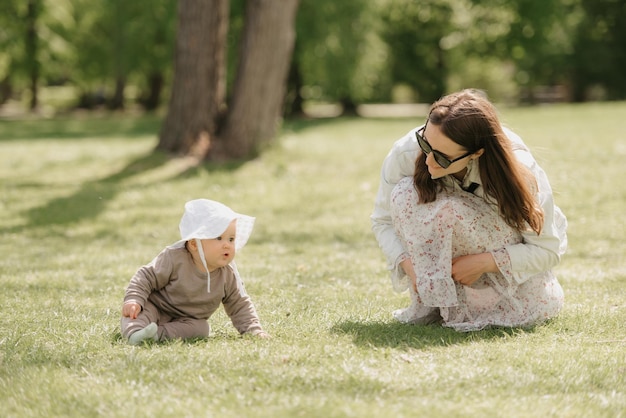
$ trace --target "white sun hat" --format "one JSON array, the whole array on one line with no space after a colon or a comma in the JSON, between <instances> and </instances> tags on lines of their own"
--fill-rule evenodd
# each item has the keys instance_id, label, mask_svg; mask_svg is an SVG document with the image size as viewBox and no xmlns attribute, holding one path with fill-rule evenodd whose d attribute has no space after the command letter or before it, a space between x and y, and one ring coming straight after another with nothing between
<instances>
[{"instance_id":1,"label":"white sun hat","mask_svg":"<svg viewBox=\"0 0 626 418\"><path fill-rule=\"evenodd\" d=\"M235 247L237 251L244 247L250 236L255 222L255 218L235 212L224 204L216 201L204 199L189 200L185 205L185 209L179 225L181 239L169 246L173 248L183 248L186 242L192 239L196 240L201 260L207 272L207 288L210 293L210 276L202 248L201 240L217 238L224 233L232 221L236 220L236 228ZM235 273L240 292L243 296L245 291L234 261L229 264Z\"/></svg>"}]
</instances>

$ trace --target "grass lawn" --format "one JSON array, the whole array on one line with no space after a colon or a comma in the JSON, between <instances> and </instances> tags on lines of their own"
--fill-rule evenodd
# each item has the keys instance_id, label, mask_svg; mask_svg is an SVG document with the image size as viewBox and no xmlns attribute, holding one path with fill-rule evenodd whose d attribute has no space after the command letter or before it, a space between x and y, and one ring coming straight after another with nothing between
<instances>
[{"instance_id":1,"label":"grass lawn","mask_svg":"<svg viewBox=\"0 0 626 418\"><path fill-rule=\"evenodd\" d=\"M274 146L256 160L236 165L201 165L153 153L160 120L149 117L71 117L49 120L0 121L0 286L0 417L474 417L626 417L626 221L626 157L625 102L501 109L504 122L523 136L551 179L557 202L569 218L569 251L556 271L566 293L566 305L558 319L531 329L494 329L465 334L435 326L407 326L393 322L390 311L408 305L408 295L393 293L381 253L370 230L369 218L377 187L380 164L394 141L423 119L333 119L288 123ZM136 269L178 238L178 225L185 201L201 197L215 199L258 219L250 240L236 260L271 341L239 336L221 309L210 321L213 333L209 339L131 347L120 338L119 327L120 308L126 285Z\"/></svg>"}]
</instances>

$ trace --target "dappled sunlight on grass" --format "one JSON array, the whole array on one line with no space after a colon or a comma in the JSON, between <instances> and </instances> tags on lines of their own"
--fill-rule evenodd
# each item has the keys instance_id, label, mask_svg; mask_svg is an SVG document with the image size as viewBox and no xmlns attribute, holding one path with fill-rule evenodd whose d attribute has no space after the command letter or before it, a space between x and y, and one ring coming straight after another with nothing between
<instances>
[{"instance_id":1,"label":"dappled sunlight on grass","mask_svg":"<svg viewBox=\"0 0 626 418\"><path fill-rule=\"evenodd\" d=\"M618 180L623 173L620 157L626 146L622 120L626 104L509 109L503 111L507 124L525 137L553 181L557 202L570 220L569 250L555 271L565 289L566 303L560 317L529 329L496 328L464 334L435 325L415 326L396 323L390 312L409 304L409 295L394 293L369 221L378 183L380 164L394 141L422 120L346 118L287 122L280 137L258 159L219 165L154 153L160 121L153 117L70 118L36 121L0 121L0 152L5 160L0 167L0 253L3 315L0 320L0 405L7 416L118 416L122 415L187 416L287 416L618 416L626 407L625 295L625 223L619 219L626 204L626 187ZM178 225L185 200L210 197L258 219L248 245L237 255L238 267L271 341L239 336L222 309L210 319L212 331L209 338L130 347L119 334L120 308L125 288L136 269L179 238ZM594 147L588 147L589 132L593 132Z\"/></svg>"}]
</instances>

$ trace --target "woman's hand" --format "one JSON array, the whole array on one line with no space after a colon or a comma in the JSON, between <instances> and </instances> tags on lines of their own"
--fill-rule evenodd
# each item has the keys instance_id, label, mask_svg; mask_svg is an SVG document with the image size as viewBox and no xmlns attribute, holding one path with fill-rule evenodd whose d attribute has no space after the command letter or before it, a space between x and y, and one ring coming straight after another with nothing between
<instances>
[{"instance_id":1,"label":"woman's hand","mask_svg":"<svg viewBox=\"0 0 626 418\"><path fill-rule=\"evenodd\" d=\"M491 253L483 253L479 254L475 254L457 257L452 260L452 270L451 274L453 279L454 280L466 286L470 286L479 279L482 274L492 272L498 272L499 270Z\"/></svg>"},{"instance_id":2,"label":"woman's hand","mask_svg":"<svg viewBox=\"0 0 626 418\"><path fill-rule=\"evenodd\" d=\"M413 265L410 257L400 262L400 266L401 266L405 273L410 279L414 290L417 292L417 283L416 285L417 280L416 275L414 271Z\"/></svg>"},{"instance_id":3,"label":"woman's hand","mask_svg":"<svg viewBox=\"0 0 626 418\"><path fill-rule=\"evenodd\" d=\"M138 315L141 311L141 307L138 303L134 302L128 302L123 305L122 314L124 317L128 317L132 319L136 319Z\"/></svg>"}]
</instances>

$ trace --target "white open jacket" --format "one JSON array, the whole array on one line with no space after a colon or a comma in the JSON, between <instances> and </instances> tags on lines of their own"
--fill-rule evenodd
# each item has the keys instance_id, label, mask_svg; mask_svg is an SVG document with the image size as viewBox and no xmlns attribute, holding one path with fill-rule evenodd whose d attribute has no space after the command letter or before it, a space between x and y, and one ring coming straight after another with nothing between
<instances>
[{"instance_id":1,"label":"white open jacket","mask_svg":"<svg viewBox=\"0 0 626 418\"><path fill-rule=\"evenodd\" d=\"M522 283L537 273L549 270L558 264L567 247L567 237L566 233L567 223L565 216L554 203L551 187L546 175L519 136L505 128L504 130L509 139L514 143L515 155L533 174L537 180L538 192L536 196L544 211L544 226L539 236L532 231L522 232L523 243L512 245L505 247L509 255L513 272L518 283ZM421 152L415 136L415 131L419 130L421 126L410 131L403 137L396 141L384 161L380 175L380 183L373 212L371 216L372 229L380 246L388 261L388 269L392 271L392 276L405 274L398 267L399 258L405 251L402 244L393 227L390 212L390 196L394 187L403 177L413 177L416 159ZM472 164L461 186L468 187L472 182L481 184L478 164ZM447 186L454 187L454 181L447 176L444 180ZM483 188L479 187L474 194L483 198Z\"/></svg>"}]
</instances>

